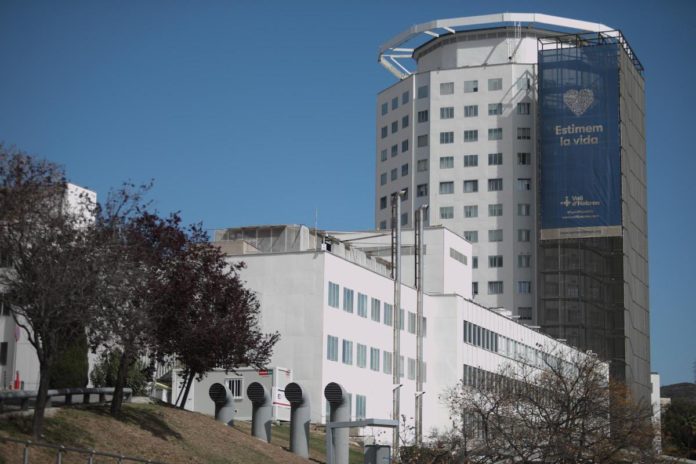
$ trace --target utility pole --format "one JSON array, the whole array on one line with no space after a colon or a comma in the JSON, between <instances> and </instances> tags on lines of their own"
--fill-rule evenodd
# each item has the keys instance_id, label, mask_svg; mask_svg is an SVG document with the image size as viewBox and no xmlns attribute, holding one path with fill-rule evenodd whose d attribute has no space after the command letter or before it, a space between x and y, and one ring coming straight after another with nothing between
<instances>
[{"instance_id":1,"label":"utility pole","mask_svg":"<svg viewBox=\"0 0 696 464\"><path fill-rule=\"evenodd\" d=\"M416 339L417 343L416 364L415 421L415 434L416 446L422 446L422 404L424 392L423 389L423 287L423 274L424 266L423 262L424 250L423 240L425 215L428 205L423 205L416 210L414 233L415 237L415 282L417 293L416 328Z\"/></svg>"},{"instance_id":2,"label":"utility pole","mask_svg":"<svg viewBox=\"0 0 696 464\"><path fill-rule=\"evenodd\" d=\"M401 386L400 377L400 305L401 288L400 275L401 253L401 222L400 224L401 211L400 202L405 192L403 190L392 195L392 254L393 258L392 265L392 273L394 280L394 304L392 309L393 335L393 356L392 361L393 383L393 413L392 418L397 421L400 421L400 390ZM393 442L392 447L394 456L398 462L399 454L400 425L398 425L394 428L393 435Z\"/></svg>"}]
</instances>

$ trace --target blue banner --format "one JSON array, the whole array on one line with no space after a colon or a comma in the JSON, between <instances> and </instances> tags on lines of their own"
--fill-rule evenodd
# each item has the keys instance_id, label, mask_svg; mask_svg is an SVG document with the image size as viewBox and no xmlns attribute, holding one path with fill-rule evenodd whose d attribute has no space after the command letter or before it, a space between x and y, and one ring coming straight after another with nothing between
<instances>
[{"instance_id":1,"label":"blue banner","mask_svg":"<svg viewBox=\"0 0 696 464\"><path fill-rule=\"evenodd\" d=\"M569 238L593 236L621 235L621 166L619 124L619 49L617 43L595 46L541 50L539 54L539 92L541 157L540 162L541 238Z\"/></svg>"}]
</instances>

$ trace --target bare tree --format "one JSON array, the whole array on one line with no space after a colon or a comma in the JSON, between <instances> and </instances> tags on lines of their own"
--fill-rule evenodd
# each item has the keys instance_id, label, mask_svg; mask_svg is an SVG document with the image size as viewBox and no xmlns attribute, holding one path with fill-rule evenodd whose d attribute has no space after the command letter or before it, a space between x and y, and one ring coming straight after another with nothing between
<instances>
[{"instance_id":1,"label":"bare tree","mask_svg":"<svg viewBox=\"0 0 696 464\"><path fill-rule=\"evenodd\" d=\"M49 379L55 362L59 355L62 341L84 336L84 326L90 322L97 285L95 256L93 251L92 218L93 205L88 198L78 196L68 201L69 192L62 169L54 164L37 159L20 152L0 147L0 253L9 261L10 267L0 272L0 288L17 324L24 329L36 352L40 367L40 378L32 429L33 437L39 437L42 431Z\"/></svg>"},{"instance_id":2,"label":"bare tree","mask_svg":"<svg viewBox=\"0 0 696 464\"><path fill-rule=\"evenodd\" d=\"M650 405L633 403L627 388L608 380L608 367L594 356L577 353L569 358L549 355L536 363L521 363L508 366L496 373L471 368L462 383L448 392L444 397L450 409L453 423L452 430L435 441L439 447L447 449L450 462L493 463L503 462L584 463L643 462L657 462L658 458L653 447L655 432Z\"/></svg>"}]
</instances>

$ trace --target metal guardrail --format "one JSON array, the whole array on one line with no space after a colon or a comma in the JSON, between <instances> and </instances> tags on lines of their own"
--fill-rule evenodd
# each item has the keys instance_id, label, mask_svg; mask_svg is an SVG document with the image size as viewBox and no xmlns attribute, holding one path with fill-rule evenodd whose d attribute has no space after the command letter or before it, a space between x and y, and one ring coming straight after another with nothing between
<instances>
[{"instance_id":1,"label":"metal guardrail","mask_svg":"<svg viewBox=\"0 0 696 464\"><path fill-rule=\"evenodd\" d=\"M98 395L98 403L106 402L106 395L113 395L114 388L110 387L104 387L100 388L83 388L51 389L47 391L47 407L51 406L52 399L55 397L64 397L64 405L69 405L73 404L73 396L78 395L82 395L82 404L90 404L92 395ZM0 392L0 413L4 411L4 406L10 402L18 402L21 410L28 410L30 405L30 400L34 399L38 396L38 391L34 390L29 391L19 390L13 391L4 391ZM124 397L127 401L132 395L132 388L124 388Z\"/></svg>"},{"instance_id":2,"label":"metal guardrail","mask_svg":"<svg viewBox=\"0 0 696 464\"><path fill-rule=\"evenodd\" d=\"M85 455L86 464L93 464L95 457L104 457L113 459L117 463L134 462L138 463L161 464L165 464L160 462L146 459L119 454L79 448L38 442L33 442L30 440L23 440L0 436L0 442L10 442L24 445L22 464L30 464L30 447L44 448L53 449L57 451L55 464L62 464L64 455L68 453L75 453Z\"/></svg>"}]
</instances>

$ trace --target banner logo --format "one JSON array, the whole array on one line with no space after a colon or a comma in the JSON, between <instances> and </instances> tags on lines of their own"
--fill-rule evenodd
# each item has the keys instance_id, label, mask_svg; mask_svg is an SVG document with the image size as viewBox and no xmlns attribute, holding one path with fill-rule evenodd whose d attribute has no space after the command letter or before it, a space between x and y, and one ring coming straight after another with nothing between
<instances>
[{"instance_id":1,"label":"banner logo","mask_svg":"<svg viewBox=\"0 0 696 464\"><path fill-rule=\"evenodd\" d=\"M582 89L579 91L575 89L571 89L566 91L563 95L563 100L566 106L577 116L584 114L594 101L594 92L590 89Z\"/></svg>"}]
</instances>

